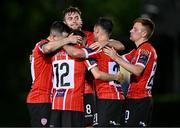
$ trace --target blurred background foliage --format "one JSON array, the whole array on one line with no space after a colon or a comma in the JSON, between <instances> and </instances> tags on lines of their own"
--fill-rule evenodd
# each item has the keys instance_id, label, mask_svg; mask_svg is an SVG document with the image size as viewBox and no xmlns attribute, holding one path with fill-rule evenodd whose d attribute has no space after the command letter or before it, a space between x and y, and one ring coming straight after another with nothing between
<instances>
[{"instance_id":1,"label":"blurred background foliage","mask_svg":"<svg viewBox=\"0 0 180 128\"><path fill-rule=\"evenodd\" d=\"M157 51L159 59L153 92L155 104L153 113L152 126L180 126L180 121L176 119L172 118L177 114L176 118L179 114L178 108L180 107L180 95L179 97L180 88L179 84L180 68L179 69L180 61L179 45L180 39L180 4L179 0L166 0L168 1L160 0L25 0L9 0L7 1L1 1L0 8L1 6L1 21L0 19L1 27L0 31L1 33L1 48L0 52L1 56L1 78L0 95L1 99L0 120L0 126L29 126L29 117L25 102L27 94L31 86L31 81L29 57L33 48L38 41L48 36L51 23L55 20L62 20L62 11L71 5L79 7L82 12L83 23L83 29L91 31L93 30L93 25L100 16L105 16L111 18L114 24L114 27L112 37L121 41L125 45L126 49L122 54L127 52L134 48L134 44L129 39L129 31L132 26L132 21L136 18L143 15L152 18L156 24L156 30L154 35L151 40Z\"/></svg>"}]
</instances>

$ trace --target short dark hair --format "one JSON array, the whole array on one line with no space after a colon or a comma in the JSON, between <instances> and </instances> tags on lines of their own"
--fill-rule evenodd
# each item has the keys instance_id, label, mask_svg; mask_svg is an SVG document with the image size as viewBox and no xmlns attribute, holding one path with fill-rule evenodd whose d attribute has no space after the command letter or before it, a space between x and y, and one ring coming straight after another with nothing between
<instances>
[{"instance_id":1,"label":"short dark hair","mask_svg":"<svg viewBox=\"0 0 180 128\"><path fill-rule=\"evenodd\" d=\"M77 30L72 30L70 33L70 34L73 33L73 35L78 35L82 37L82 38L86 37L85 33L81 30L75 29Z\"/></svg>"},{"instance_id":2,"label":"short dark hair","mask_svg":"<svg viewBox=\"0 0 180 128\"><path fill-rule=\"evenodd\" d=\"M147 38L149 39L152 35L154 32L155 26L154 22L150 19L148 18L140 17L136 19L135 19L133 23L139 22L140 23L146 28L147 34Z\"/></svg>"},{"instance_id":3,"label":"short dark hair","mask_svg":"<svg viewBox=\"0 0 180 128\"><path fill-rule=\"evenodd\" d=\"M100 17L96 23L95 22L95 26L101 26L107 33L109 35L112 33L113 25L112 21L109 19L104 17Z\"/></svg>"},{"instance_id":4,"label":"short dark hair","mask_svg":"<svg viewBox=\"0 0 180 128\"><path fill-rule=\"evenodd\" d=\"M60 35L63 31L64 32L70 33L71 31L71 30L66 24L61 21L54 21L51 26L50 31L50 33L55 32L59 33Z\"/></svg>"},{"instance_id":5,"label":"short dark hair","mask_svg":"<svg viewBox=\"0 0 180 128\"><path fill-rule=\"evenodd\" d=\"M75 7L71 6L67 8L63 11L63 16L64 18L66 14L69 13L77 12L80 16L81 14L81 12L78 7Z\"/></svg>"}]
</instances>

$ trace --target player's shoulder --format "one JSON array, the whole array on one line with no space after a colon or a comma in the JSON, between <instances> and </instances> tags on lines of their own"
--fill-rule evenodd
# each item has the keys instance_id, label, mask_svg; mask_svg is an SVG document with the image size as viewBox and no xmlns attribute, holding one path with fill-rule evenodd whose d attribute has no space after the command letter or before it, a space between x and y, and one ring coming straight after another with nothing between
<instances>
[{"instance_id":1,"label":"player's shoulder","mask_svg":"<svg viewBox=\"0 0 180 128\"><path fill-rule=\"evenodd\" d=\"M38 42L36 44L33 50L33 52L38 52L43 53L42 50L42 46L50 41L46 40L48 39L43 39Z\"/></svg>"},{"instance_id":2,"label":"player's shoulder","mask_svg":"<svg viewBox=\"0 0 180 128\"><path fill-rule=\"evenodd\" d=\"M138 49L141 50L143 49L149 51L155 51L154 47L152 46L151 42L148 41L140 45Z\"/></svg>"},{"instance_id":3,"label":"player's shoulder","mask_svg":"<svg viewBox=\"0 0 180 128\"><path fill-rule=\"evenodd\" d=\"M46 43L49 42L47 39L42 39L35 45L38 46L36 45L41 45Z\"/></svg>"},{"instance_id":4,"label":"player's shoulder","mask_svg":"<svg viewBox=\"0 0 180 128\"><path fill-rule=\"evenodd\" d=\"M153 47L150 41L148 41L143 43L139 46L142 48L149 48Z\"/></svg>"},{"instance_id":5,"label":"player's shoulder","mask_svg":"<svg viewBox=\"0 0 180 128\"><path fill-rule=\"evenodd\" d=\"M156 50L155 49L151 43L152 42L146 42L148 43L144 43L143 46L142 44L138 50L139 51L141 52L138 52L138 53L146 55L153 54L151 55L157 56Z\"/></svg>"}]
</instances>

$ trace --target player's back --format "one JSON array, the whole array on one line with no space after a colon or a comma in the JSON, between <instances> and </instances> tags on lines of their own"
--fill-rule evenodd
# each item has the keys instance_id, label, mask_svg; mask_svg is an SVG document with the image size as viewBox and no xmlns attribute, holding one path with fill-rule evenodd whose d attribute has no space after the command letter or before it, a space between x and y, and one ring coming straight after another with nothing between
<instances>
[{"instance_id":1,"label":"player's back","mask_svg":"<svg viewBox=\"0 0 180 128\"><path fill-rule=\"evenodd\" d=\"M28 93L27 102L30 103L42 103L51 102L50 97L50 95L52 87L52 70L51 61L51 57L49 56L44 55L41 50L41 45L48 42L47 40L43 40L36 44L36 45L34 49L33 48L33 52L31 64L31 68L32 80L33 78L31 89L29 95Z\"/></svg>"},{"instance_id":2,"label":"player's back","mask_svg":"<svg viewBox=\"0 0 180 128\"><path fill-rule=\"evenodd\" d=\"M124 97L121 85L116 81L110 81L96 80L96 90L98 98L103 99L124 99ZM96 57L99 70L110 74L116 74L119 70L119 65L115 62L108 56L102 51L96 56Z\"/></svg>"},{"instance_id":3,"label":"player's back","mask_svg":"<svg viewBox=\"0 0 180 128\"><path fill-rule=\"evenodd\" d=\"M64 50L60 50L53 58L52 60L53 68L54 79L53 80L53 88L55 91L53 98L53 109L65 110L84 111L83 103L83 98L85 82L85 77L86 65L84 64L84 60L75 59L68 55Z\"/></svg>"}]
</instances>

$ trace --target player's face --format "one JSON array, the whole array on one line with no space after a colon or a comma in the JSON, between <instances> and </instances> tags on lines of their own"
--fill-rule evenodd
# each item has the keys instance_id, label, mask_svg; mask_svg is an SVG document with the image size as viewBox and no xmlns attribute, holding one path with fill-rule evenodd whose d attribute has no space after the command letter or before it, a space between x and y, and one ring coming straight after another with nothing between
<instances>
[{"instance_id":1,"label":"player's face","mask_svg":"<svg viewBox=\"0 0 180 128\"><path fill-rule=\"evenodd\" d=\"M133 25L133 27L130 31L130 40L131 40L135 42L145 37L144 36L145 29L142 25L141 23L137 22Z\"/></svg>"},{"instance_id":2,"label":"player's face","mask_svg":"<svg viewBox=\"0 0 180 128\"><path fill-rule=\"evenodd\" d=\"M82 25L82 20L79 14L80 13L74 12L71 13L71 12L68 13L66 13L64 19L65 24L67 24L70 28L74 30L75 29L81 29Z\"/></svg>"},{"instance_id":3,"label":"player's face","mask_svg":"<svg viewBox=\"0 0 180 128\"><path fill-rule=\"evenodd\" d=\"M98 26L94 26L94 33L93 31L94 36L94 40L97 41L98 41L99 33L100 35L100 29L102 29Z\"/></svg>"}]
</instances>

